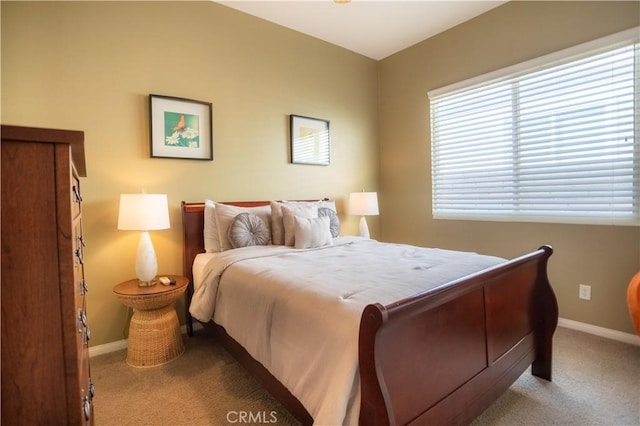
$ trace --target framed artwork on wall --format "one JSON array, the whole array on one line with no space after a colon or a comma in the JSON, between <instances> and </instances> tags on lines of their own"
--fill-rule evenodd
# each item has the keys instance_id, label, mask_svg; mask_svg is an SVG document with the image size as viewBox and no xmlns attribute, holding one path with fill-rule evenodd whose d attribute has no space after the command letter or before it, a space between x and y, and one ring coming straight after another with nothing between
<instances>
[{"instance_id":1,"label":"framed artwork on wall","mask_svg":"<svg viewBox=\"0 0 640 426\"><path fill-rule=\"evenodd\" d=\"M297 164L326 165L330 165L330 122L326 120L296 115L290 115L290 132L291 154L291 163Z\"/></svg>"},{"instance_id":2,"label":"framed artwork on wall","mask_svg":"<svg viewBox=\"0 0 640 426\"><path fill-rule=\"evenodd\" d=\"M212 115L212 103L182 98L150 94L149 98L150 118L150 152L152 158L174 158L178 159L213 160Z\"/></svg>"}]
</instances>

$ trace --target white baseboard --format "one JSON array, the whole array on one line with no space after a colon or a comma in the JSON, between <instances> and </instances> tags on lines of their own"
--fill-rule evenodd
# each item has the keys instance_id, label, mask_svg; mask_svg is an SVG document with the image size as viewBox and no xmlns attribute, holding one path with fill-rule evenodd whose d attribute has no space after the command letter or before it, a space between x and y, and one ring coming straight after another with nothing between
<instances>
[{"instance_id":1,"label":"white baseboard","mask_svg":"<svg viewBox=\"0 0 640 426\"><path fill-rule=\"evenodd\" d=\"M88 348L90 357L101 355L113 352L127 348L127 339L117 341ZM198 330L203 328L200 323L194 322L193 326L194 330ZM181 330L182 334L186 334L186 325L182 325Z\"/></svg>"},{"instance_id":2,"label":"white baseboard","mask_svg":"<svg viewBox=\"0 0 640 426\"><path fill-rule=\"evenodd\" d=\"M113 352L127 348L127 339L118 341L91 347L89 349L89 353L90 357L101 355Z\"/></svg>"},{"instance_id":3,"label":"white baseboard","mask_svg":"<svg viewBox=\"0 0 640 426\"><path fill-rule=\"evenodd\" d=\"M640 346L640 336L634 334L626 333L593 325L562 318L559 318L558 325L562 327L571 329L583 332L618 341L634 345Z\"/></svg>"},{"instance_id":4,"label":"white baseboard","mask_svg":"<svg viewBox=\"0 0 640 426\"><path fill-rule=\"evenodd\" d=\"M559 318L558 325L562 327L579 331L618 341L634 345L640 346L640 336L635 335L601 327L562 318ZM127 339L109 343L89 348L90 357L101 355L124 349L127 347ZM194 330L202 329L202 325L198 323L194 323ZM186 335L186 326L181 326L182 333Z\"/></svg>"}]
</instances>

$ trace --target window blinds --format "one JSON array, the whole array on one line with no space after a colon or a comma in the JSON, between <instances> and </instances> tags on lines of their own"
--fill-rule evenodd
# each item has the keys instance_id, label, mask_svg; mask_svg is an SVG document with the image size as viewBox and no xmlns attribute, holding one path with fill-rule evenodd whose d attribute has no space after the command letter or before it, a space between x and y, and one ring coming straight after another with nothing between
<instances>
[{"instance_id":1,"label":"window blinds","mask_svg":"<svg viewBox=\"0 0 640 426\"><path fill-rule=\"evenodd\" d=\"M584 53L571 59L518 72L467 87L430 94L432 153L432 191L434 218L533 221L640 225L640 150L638 143L640 64L638 42L630 40L594 53Z\"/></svg>"}]
</instances>

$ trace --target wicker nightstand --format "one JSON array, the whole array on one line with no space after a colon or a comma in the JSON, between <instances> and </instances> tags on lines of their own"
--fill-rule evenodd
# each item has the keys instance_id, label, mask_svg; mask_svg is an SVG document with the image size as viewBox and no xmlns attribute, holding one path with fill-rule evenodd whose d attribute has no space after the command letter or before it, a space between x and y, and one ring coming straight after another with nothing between
<instances>
[{"instance_id":1,"label":"wicker nightstand","mask_svg":"<svg viewBox=\"0 0 640 426\"><path fill-rule=\"evenodd\" d=\"M134 312L130 324L126 363L135 367L151 367L166 363L176 358L184 352L185 348L180 330L178 318L174 306L175 301L184 294L189 281L186 277L171 275L176 281L175 285L164 285L160 283L146 287L139 287L137 278L116 285L113 290L121 303L132 308Z\"/></svg>"}]
</instances>

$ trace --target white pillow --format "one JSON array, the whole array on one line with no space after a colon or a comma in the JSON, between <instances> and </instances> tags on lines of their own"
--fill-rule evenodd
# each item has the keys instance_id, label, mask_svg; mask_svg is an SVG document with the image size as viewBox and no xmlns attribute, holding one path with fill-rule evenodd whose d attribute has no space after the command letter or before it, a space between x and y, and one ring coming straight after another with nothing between
<instances>
[{"instance_id":1,"label":"white pillow","mask_svg":"<svg viewBox=\"0 0 640 426\"><path fill-rule=\"evenodd\" d=\"M331 209L337 213L335 204L335 200L323 200L319 201L271 201L271 222L272 244L277 245L284 245L285 243L282 207L284 205L294 206L299 205L316 205L319 207L326 207Z\"/></svg>"},{"instance_id":2,"label":"white pillow","mask_svg":"<svg viewBox=\"0 0 640 426\"><path fill-rule=\"evenodd\" d=\"M332 244L332 237L330 229L330 220L328 216L319 217L317 218L302 218L294 215L295 231L295 248L300 249L320 247Z\"/></svg>"},{"instance_id":3,"label":"white pillow","mask_svg":"<svg viewBox=\"0 0 640 426\"><path fill-rule=\"evenodd\" d=\"M215 202L211 200L205 200L204 219L204 224L203 231L205 252L210 253L221 252L215 210Z\"/></svg>"},{"instance_id":4,"label":"white pillow","mask_svg":"<svg viewBox=\"0 0 640 426\"><path fill-rule=\"evenodd\" d=\"M254 207L241 207L228 205L219 203L215 203L215 210L220 247L220 251L225 251L233 248L228 238L229 227L237 215L241 213L252 213L258 216L265 224L269 230L269 235L271 235L270 222L271 210L269 205Z\"/></svg>"},{"instance_id":5,"label":"white pillow","mask_svg":"<svg viewBox=\"0 0 640 426\"><path fill-rule=\"evenodd\" d=\"M295 240L295 222L294 220L295 216L303 218L318 218L318 208L317 203L306 204L296 204L298 205L288 204L282 205L283 220L284 228L284 245L289 246L294 246Z\"/></svg>"}]
</instances>

